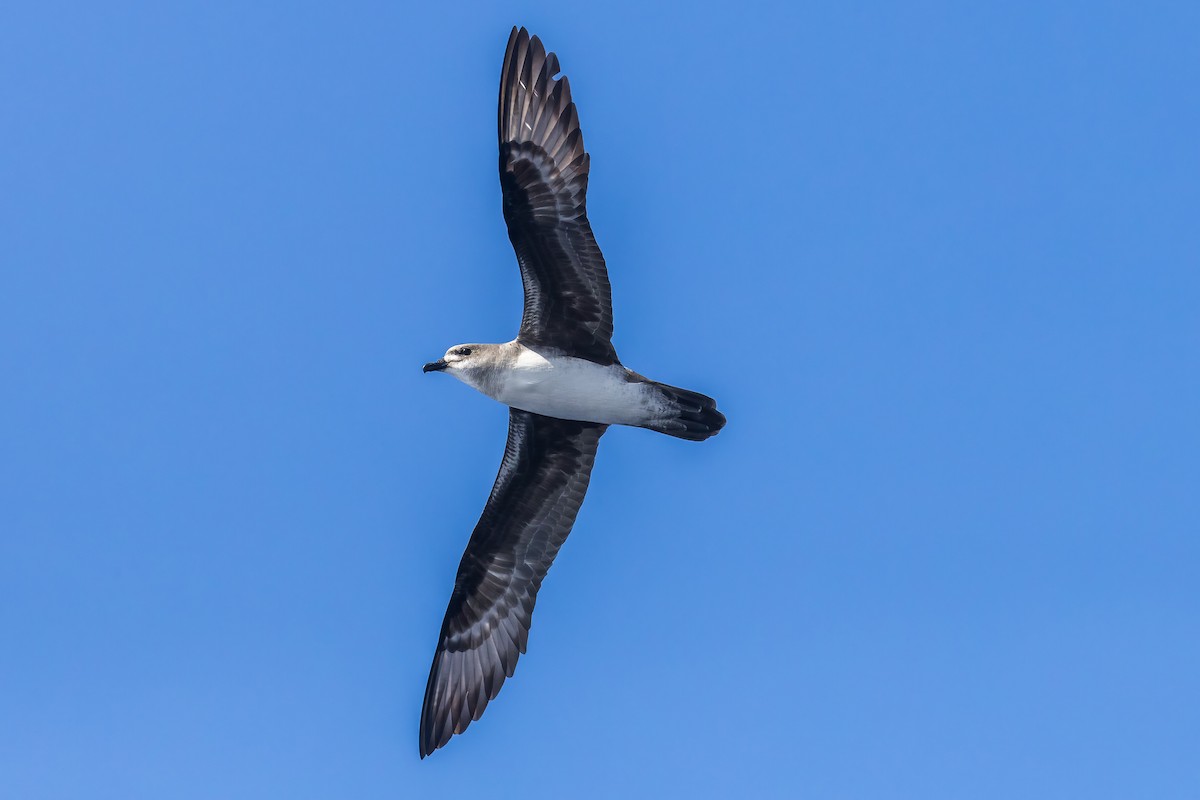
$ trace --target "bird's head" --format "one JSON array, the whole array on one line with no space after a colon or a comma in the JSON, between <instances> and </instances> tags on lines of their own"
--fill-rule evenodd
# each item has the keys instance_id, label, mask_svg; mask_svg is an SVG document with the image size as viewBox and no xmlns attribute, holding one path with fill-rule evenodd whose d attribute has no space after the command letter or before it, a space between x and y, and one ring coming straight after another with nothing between
<instances>
[{"instance_id":1,"label":"bird's head","mask_svg":"<svg viewBox=\"0 0 1200 800\"><path fill-rule=\"evenodd\" d=\"M469 378L472 373L484 365L488 349L495 346L476 344L459 344L448 349L442 358L424 365L423 372L447 372L464 382L471 383Z\"/></svg>"}]
</instances>

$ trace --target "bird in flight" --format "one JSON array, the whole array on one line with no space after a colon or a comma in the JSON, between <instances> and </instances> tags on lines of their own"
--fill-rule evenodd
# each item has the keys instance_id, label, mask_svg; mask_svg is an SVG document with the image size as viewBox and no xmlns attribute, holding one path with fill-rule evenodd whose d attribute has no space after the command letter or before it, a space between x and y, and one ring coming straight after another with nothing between
<instances>
[{"instance_id":1,"label":"bird in flight","mask_svg":"<svg viewBox=\"0 0 1200 800\"><path fill-rule=\"evenodd\" d=\"M727 421L709 396L649 380L621 365L612 343L613 323L610 286L605 263L585 213L589 164L567 78L559 76L558 58L524 28L512 29L501 71L498 118L499 164L504 216L524 286L524 309L517 338L504 344L464 344L451 347L442 358L424 365L423 372L444 372L510 408L508 438L497 478L460 563L429 676L420 720L419 747L422 759L479 719L525 651L537 592L558 551L571 530L589 482L599 439L610 425L638 426L695 442L714 436Z\"/></svg>"}]
</instances>

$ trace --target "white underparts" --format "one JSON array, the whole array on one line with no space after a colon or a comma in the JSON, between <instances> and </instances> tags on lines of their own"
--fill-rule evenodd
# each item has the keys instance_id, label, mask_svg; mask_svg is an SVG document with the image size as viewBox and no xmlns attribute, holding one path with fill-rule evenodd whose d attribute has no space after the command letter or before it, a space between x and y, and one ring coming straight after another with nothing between
<instances>
[{"instance_id":1,"label":"white underparts","mask_svg":"<svg viewBox=\"0 0 1200 800\"><path fill-rule=\"evenodd\" d=\"M620 365L604 366L578 358L554 355L548 356L521 345L517 357L494 377L491 386L478 388L493 399L515 408L557 418L611 424L639 425L669 413L660 394L648 384L629 380L627 371Z\"/></svg>"}]
</instances>

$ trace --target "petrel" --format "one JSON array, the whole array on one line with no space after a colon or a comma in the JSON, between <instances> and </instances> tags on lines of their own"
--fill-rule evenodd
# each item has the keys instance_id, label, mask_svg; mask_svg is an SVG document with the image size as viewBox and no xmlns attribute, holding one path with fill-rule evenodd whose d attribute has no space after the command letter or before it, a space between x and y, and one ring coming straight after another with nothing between
<instances>
[{"instance_id":1,"label":"petrel","mask_svg":"<svg viewBox=\"0 0 1200 800\"><path fill-rule=\"evenodd\" d=\"M525 29L512 29L501 71L498 120L499 164L504 216L524 286L524 309L517 338L504 344L456 344L440 359L424 365L423 372L445 372L510 408L508 438L497 478L460 563L429 676L420 722L419 747L422 759L479 719L525 651L537 592L558 551L571 530L586 492L599 440L609 425L635 426L698 442L715 435L727 421L709 396L652 381L621 365L611 341L613 326L610 286L605 263L585 213L589 164L567 78L559 76L559 60Z\"/></svg>"}]
</instances>

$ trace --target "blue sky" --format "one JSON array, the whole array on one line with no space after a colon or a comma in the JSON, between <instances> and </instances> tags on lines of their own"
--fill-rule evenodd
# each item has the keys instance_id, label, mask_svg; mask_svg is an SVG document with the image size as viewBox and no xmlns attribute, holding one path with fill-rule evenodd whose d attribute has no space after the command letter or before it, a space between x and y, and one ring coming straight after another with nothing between
<instances>
[{"instance_id":1,"label":"blue sky","mask_svg":"<svg viewBox=\"0 0 1200 800\"><path fill-rule=\"evenodd\" d=\"M492 797L734 796L841 798L1193 798L1200 789L1200 459L1200 103L1200 12L1190 3L598 4L514 4L8 4L0 14L0 582L0 795L25 798L393 798L466 791ZM604 437L588 501L541 594L528 656L483 720L430 759L417 761L417 718L430 658L459 557L501 460L505 409L420 366L457 341L507 341L519 321L520 283L501 219L494 136L498 70L511 24L526 24L559 53L574 90L594 168L588 209L613 277L618 352L637 371L716 396L730 423L703 446L627 429Z\"/></svg>"}]
</instances>

